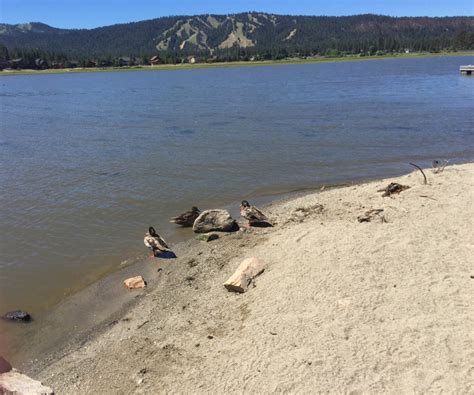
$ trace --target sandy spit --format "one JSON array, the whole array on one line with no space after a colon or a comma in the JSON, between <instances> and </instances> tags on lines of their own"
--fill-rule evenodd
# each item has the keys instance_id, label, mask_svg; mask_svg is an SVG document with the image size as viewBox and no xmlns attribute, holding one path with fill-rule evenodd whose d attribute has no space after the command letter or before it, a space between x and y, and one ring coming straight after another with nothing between
<instances>
[{"instance_id":1,"label":"sandy spit","mask_svg":"<svg viewBox=\"0 0 474 395\"><path fill-rule=\"evenodd\" d=\"M402 393L423 392L474 393L473 312L474 198L474 164L448 166L440 175L426 169L429 184L425 185L419 171L401 177L315 193L268 206L266 210L276 223L275 227L235 232L208 243L192 240L177 251L178 259L148 261L152 271L147 291L136 290L137 302L97 334L71 346L68 351L47 364L39 363L30 373L60 393L257 393L280 392L303 393ZM253 256L264 259L268 267L246 294L229 293L222 285L242 259ZM382 197L379 190L394 181L411 187L397 195ZM356 218L370 209L383 209L384 222L377 218L370 222L359 223Z\"/></svg>"}]
</instances>

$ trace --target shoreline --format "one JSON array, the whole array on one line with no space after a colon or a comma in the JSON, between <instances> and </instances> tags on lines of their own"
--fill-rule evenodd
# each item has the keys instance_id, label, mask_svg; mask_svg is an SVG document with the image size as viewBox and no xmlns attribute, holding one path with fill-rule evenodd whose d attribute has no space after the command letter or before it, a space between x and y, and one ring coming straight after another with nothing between
<instances>
[{"instance_id":1,"label":"shoreline","mask_svg":"<svg viewBox=\"0 0 474 395\"><path fill-rule=\"evenodd\" d=\"M278 222L275 228L256 229L223 235L217 241L205 243L192 239L176 245L177 260L147 260L114 273L75 295L59 305L46 324L44 333L37 333L28 341L34 344L35 340L47 334L54 338L50 346L46 344L36 350L39 355L49 354L48 358L31 361L19 367L64 390L93 389L84 385L100 385L85 377L80 355L93 353L109 341L118 346L123 342L130 343L134 339L144 344L148 344L144 337L159 336L162 342L175 331L178 337L180 325L186 325L185 331L194 331L194 326L188 329L189 324L180 321L180 316L192 313L189 319L194 320L201 307L189 308L195 298L207 300L218 295L228 304L238 303L236 299L248 300L245 296L230 295L220 289L220 280L229 275L238 260L250 251L261 251L272 237L282 237L294 228L305 228L307 217L294 221L286 215L286 206L294 207L298 202L317 201L331 195L348 196L348 204L355 206L351 194L358 190L373 189L379 184L386 184L390 180L410 181L412 189L386 202L401 210L400 201L414 192L418 194L428 187L434 187L436 179L444 179L446 174L465 170L472 175L472 164L449 165L443 174L438 177L428 172L430 184L424 187L420 181L421 175L415 172L399 177L369 181L335 189L327 189L323 192L311 191L276 200L264 208L273 216L277 216ZM65 331L54 324L65 318L64 314L82 303L86 302L86 311L82 310L85 319L82 323L83 329L73 326L67 334L63 335L63 342L50 330ZM143 291L125 291L119 282L129 275L143 274L150 285ZM208 327L207 332L218 338L225 335L221 333L221 311L216 317L211 313L210 322L198 324L200 333ZM113 295L125 295L125 302L110 314L104 314L94 300L106 299L104 306L118 300ZM77 369L85 382L71 380L64 372ZM164 312L164 316L155 317L153 313L157 308ZM431 199L421 198L423 204L435 204ZM169 357L166 346L173 343L165 343L161 349ZM179 328L165 328L174 322ZM325 216L324 222L336 220ZM60 366L64 361L68 365L67 369ZM309 221L317 213L309 213ZM150 347L157 343L151 339ZM127 359L134 361L134 357L129 355ZM333 214L343 209L341 205ZM133 388L139 385L132 381ZM212 289L211 296L206 294ZM356 213L350 213L354 219ZM100 372L105 375L112 372ZM374 199L379 199L380 192ZM92 308L87 310L87 304ZM162 270L157 272L159 266Z\"/></svg>"},{"instance_id":2,"label":"shoreline","mask_svg":"<svg viewBox=\"0 0 474 395\"><path fill-rule=\"evenodd\" d=\"M20 349L8 350L12 347L6 348L8 358L21 370L31 371L33 365L38 364L38 357L46 353L50 353L48 360L55 358L69 348L101 333L106 330L110 323L123 316L136 305L142 297L147 295L149 288L145 288L142 294L135 294L131 291L126 291L120 285L125 278L134 276L139 273L147 279L155 276L152 264L165 263L169 260L149 258L145 254L140 258L136 258L130 263L126 265L121 265L99 277L88 284L70 291L65 297L38 317L34 317L34 321L29 324L5 323L0 321L0 327L4 325L18 331L14 336L15 348L21 342ZM248 194L244 197L265 210L305 196L335 189L364 184L375 180L362 178L363 179L342 182L271 191L260 194ZM183 231L189 230L189 234L172 246L174 251L194 250L196 244L203 244L196 239L197 234L193 233L192 229L178 228ZM229 203L220 207L231 212L236 209ZM237 216L233 217L243 226L242 219ZM221 237L233 235L231 233L223 233ZM97 316L104 316L97 321ZM88 330L91 325L94 330ZM23 342L26 337L28 342Z\"/></svg>"},{"instance_id":3,"label":"shoreline","mask_svg":"<svg viewBox=\"0 0 474 395\"><path fill-rule=\"evenodd\" d=\"M0 76L37 75L63 74L80 73L120 72L143 71L185 70L217 68L252 67L282 65L306 64L363 61L398 59L417 59L439 57L474 56L474 51L466 51L464 52L459 52L421 53L357 57L359 56L330 57L326 57L306 59L293 59L262 61L242 61L215 63L175 64L164 64L153 66L148 65L138 66L115 67L101 68L97 67L93 68L48 69L42 70L26 70L0 71Z\"/></svg>"}]
</instances>

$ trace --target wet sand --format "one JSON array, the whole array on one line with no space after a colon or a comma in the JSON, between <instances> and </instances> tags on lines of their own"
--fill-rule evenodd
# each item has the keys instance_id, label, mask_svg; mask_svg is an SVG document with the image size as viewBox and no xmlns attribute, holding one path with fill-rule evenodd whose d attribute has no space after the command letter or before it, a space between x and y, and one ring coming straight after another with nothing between
<instances>
[{"instance_id":1,"label":"wet sand","mask_svg":"<svg viewBox=\"0 0 474 395\"><path fill-rule=\"evenodd\" d=\"M309 194L268 205L265 210L276 223L274 228L257 228L224 235L209 243L192 240L176 245L177 260L151 259L113 274L59 305L49 317L43 330L25 338L25 346L36 344L31 352L37 357L21 364L21 368L61 393L268 392L278 391L291 392L327 391L385 392L440 391L466 393L472 391L472 379L467 361L472 360L472 278L474 165L448 166L440 175L427 170L428 184L424 185L419 172L385 180ZM250 255L266 260L267 268L247 293L240 295L227 292L222 285L242 259ZM142 274L148 282L146 290L128 291L120 286L125 277ZM394 180L411 188L397 195L383 198L378 190ZM368 210L381 208L386 222L358 223L357 218ZM70 313L80 314L80 324L71 325Z\"/></svg>"}]
</instances>

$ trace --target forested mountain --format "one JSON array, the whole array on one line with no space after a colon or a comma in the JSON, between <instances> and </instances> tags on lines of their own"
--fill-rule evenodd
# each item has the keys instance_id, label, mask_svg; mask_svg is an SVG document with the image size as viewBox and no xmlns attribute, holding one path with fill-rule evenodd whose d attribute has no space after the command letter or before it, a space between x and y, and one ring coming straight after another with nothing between
<instances>
[{"instance_id":1,"label":"forested mountain","mask_svg":"<svg viewBox=\"0 0 474 395\"><path fill-rule=\"evenodd\" d=\"M120 24L92 29L57 29L41 23L30 23L18 25L0 24L0 56L20 56L33 52L60 59L110 59L120 57L145 58L158 54L165 62L177 61L181 58L191 55L222 60L239 59L251 57L270 59L291 56L306 56L341 52L354 54L382 52L396 52L408 49L415 51L461 50L474 49L474 17L447 17L439 18L417 17L391 17L375 15L362 15L339 17L317 16L288 16L252 12L230 15L173 16L132 23Z\"/></svg>"}]
</instances>

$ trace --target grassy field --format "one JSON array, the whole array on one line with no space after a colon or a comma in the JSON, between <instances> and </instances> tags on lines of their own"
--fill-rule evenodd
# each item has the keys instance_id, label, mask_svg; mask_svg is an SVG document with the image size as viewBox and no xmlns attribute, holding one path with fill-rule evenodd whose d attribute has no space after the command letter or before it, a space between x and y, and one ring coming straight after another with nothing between
<instances>
[{"instance_id":1,"label":"grassy field","mask_svg":"<svg viewBox=\"0 0 474 395\"><path fill-rule=\"evenodd\" d=\"M69 68L61 69L29 70L0 71L0 76L31 75L56 74L77 73L104 72L154 71L167 70L184 70L208 68L247 67L267 66L274 65L309 64L318 63L360 61L395 59L404 59L423 58L447 56L474 56L474 51L467 51L465 52L419 53L376 56L366 56L362 57L356 56L332 57L322 57L302 59L298 58L287 59L275 61L276 60L266 61L244 61L213 63L179 64L167 64L151 66L113 67L101 68Z\"/></svg>"}]
</instances>

